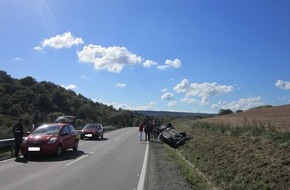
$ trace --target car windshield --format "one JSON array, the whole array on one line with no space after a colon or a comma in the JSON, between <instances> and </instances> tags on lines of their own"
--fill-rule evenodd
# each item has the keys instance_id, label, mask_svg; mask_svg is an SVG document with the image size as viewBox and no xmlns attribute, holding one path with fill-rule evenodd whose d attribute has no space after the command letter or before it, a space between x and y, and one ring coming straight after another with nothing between
<instances>
[{"instance_id":1,"label":"car windshield","mask_svg":"<svg viewBox=\"0 0 290 190\"><path fill-rule=\"evenodd\" d=\"M43 125L39 127L32 133L35 134L42 134L53 135L57 135L59 133L60 127L55 125Z\"/></svg>"},{"instance_id":2,"label":"car windshield","mask_svg":"<svg viewBox=\"0 0 290 190\"><path fill-rule=\"evenodd\" d=\"M85 125L84 129L96 129L96 126L98 125L92 124L88 124L86 125Z\"/></svg>"}]
</instances>

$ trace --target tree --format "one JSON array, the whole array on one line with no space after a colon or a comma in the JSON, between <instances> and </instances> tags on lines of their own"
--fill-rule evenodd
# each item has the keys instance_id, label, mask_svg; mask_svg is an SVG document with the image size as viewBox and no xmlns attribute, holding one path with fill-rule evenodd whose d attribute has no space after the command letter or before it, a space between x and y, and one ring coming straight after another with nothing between
<instances>
[{"instance_id":1,"label":"tree","mask_svg":"<svg viewBox=\"0 0 290 190\"><path fill-rule=\"evenodd\" d=\"M37 83L35 79L29 76L27 77L26 77L20 80L20 83L25 86L30 87Z\"/></svg>"},{"instance_id":2,"label":"tree","mask_svg":"<svg viewBox=\"0 0 290 190\"><path fill-rule=\"evenodd\" d=\"M220 109L219 111L219 115L224 115L233 113L232 110L228 109Z\"/></svg>"}]
</instances>

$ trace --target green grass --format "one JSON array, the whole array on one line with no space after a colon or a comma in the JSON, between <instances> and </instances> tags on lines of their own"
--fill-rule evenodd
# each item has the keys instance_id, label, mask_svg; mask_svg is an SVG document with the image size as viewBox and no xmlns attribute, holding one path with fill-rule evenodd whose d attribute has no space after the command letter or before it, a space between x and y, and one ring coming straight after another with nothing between
<instances>
[{"instance_id":1,"label":"green grass","mask_svg":"<svg viewBox=\"0 0 290 190\"><path fill-rule=\"evenodd\" d=\"M240 137L244 137L261 138L266 139L273 142L276 142L282 145L286 146L290 145L290 132L288 131L282 132L276 129L273 125L269 123L265 124L260 122L258 122L255 120L251 121L245 120L242 126L233 126L229 124L225 123L219 123L199 122L195 122L190 125L194 128L201 128L213 131L218 133L225 134L232 136Z\"/></svg>"},{"instance_id":2,"label":"green grass","mask_svg":"<svg viewBox=\"0 0 290 190\"><path fill-rule=\"evenodd\" d=\"M186 178L186 179L191 185L194 189L205 190L212 190L216 189L206 177L194 166L186 160L185 159L180 153L177 149L174 149L167 145L165 145L165 148L168 153L179 167L182 173Z\"/></svg>"}]
</instances>

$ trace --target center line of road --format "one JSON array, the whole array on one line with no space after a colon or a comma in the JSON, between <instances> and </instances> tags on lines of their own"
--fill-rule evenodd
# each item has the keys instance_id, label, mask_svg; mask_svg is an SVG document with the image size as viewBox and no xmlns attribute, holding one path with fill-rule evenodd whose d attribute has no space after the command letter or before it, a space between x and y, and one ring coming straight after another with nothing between
<instances>
[{"instance_id":1,"label":"center line of road","mask_svg":"<svg viewBox=\"0 0 290 190\"><path fill-rule=\"evenodd\" d=\"M118 138L114 140L115 142L121 139L119 138L121 137Z\"/></svg>"},{"instance_id":2,"label":"center line of road","mask_svg":"<svg viewBox=\"0 0 290 190\"><path fill-rule=\"evenodd\" d=\"M95 152L92 152L86 155L84 155L77 159L65 165L67 166L71 165L81 160L90 155L94 153Z\"/></svg>"}]
</instances>

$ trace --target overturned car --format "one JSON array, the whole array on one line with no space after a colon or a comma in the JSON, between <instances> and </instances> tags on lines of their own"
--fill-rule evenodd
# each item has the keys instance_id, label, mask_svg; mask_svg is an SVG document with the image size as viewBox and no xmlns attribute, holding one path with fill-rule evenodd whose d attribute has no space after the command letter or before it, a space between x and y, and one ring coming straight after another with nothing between
<instances>
[{"instance_id":1,"label":"overturned car","mask_svg":"<svg viewBox=\"0 0 290 190\"><path fill-rule=\"evenodd\" d=\"M159 134L158 139L159 137L159 140L165 143L174 148L177 148L185 143L189 138L187 137L185 132L181 132L174 128L171 124L171 123L166 124L168 125L161 126L158 128Z\"/></svg>"}]
</instances>

